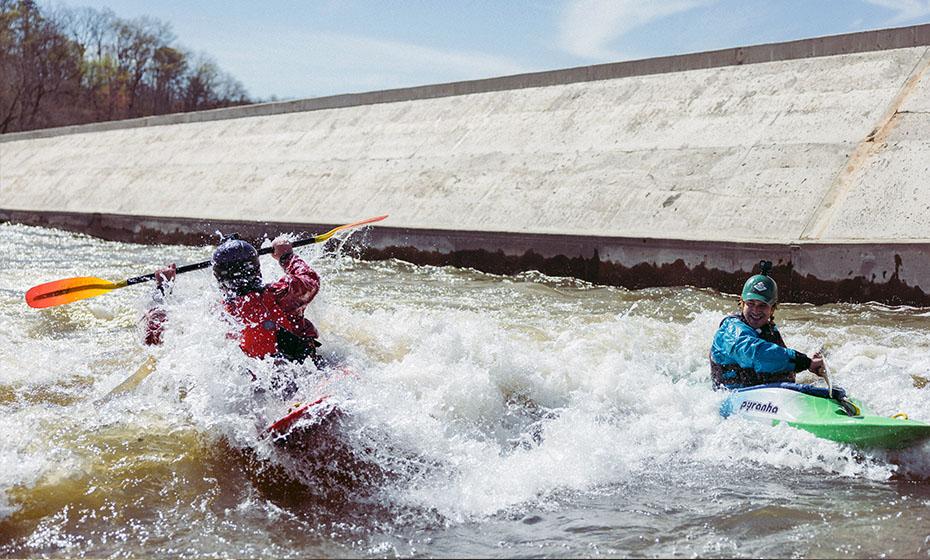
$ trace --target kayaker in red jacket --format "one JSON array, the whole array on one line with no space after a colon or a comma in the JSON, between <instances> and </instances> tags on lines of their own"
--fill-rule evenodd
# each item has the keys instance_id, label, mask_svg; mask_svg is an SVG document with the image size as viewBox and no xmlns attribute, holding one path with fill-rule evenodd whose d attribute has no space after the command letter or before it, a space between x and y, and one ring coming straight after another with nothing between
<instances>
[{"instance_id":1,"label":"kayaker in red jacket","mask_svg":"<svg viewBox=\"0 0 930 560\"><path fill-rule=\"evenodd\" d=\"M319 291L320 279L317 273L303 260L293 253L291 243L283 238L274 239L272 255L287 273L276 282L267 285L262 282L258 252L255 247L233 235L223 239L213 254L212 261L213 271L223 295L225 309L241 326L242 330L238 335L240 348L247 355L259 359L269 357L300 363L309 358L319 367L323 364L315 349L319 346L317 329L304 315L305 309ZM156 272L156 284L155 305L145 314L145 344L161 344L166 315L162 303L176 276L176 265L172 264Z\"/></svg>"}]
</instances>

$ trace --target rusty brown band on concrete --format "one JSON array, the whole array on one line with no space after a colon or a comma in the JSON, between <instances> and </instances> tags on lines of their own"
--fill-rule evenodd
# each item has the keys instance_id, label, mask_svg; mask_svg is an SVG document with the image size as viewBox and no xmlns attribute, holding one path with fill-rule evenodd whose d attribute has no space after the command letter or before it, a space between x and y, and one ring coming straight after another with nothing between
<instances>
[{"instance_id":1,"label":"rusty brown band on concrete","mask_svg":"<svg viewBox=\"0 0 930 560\"><path fill-rule=\"evenodd\" d=\"M818 303L874 301L894 305L930 306L930 295L909 276L923 277L930 268L930 243L832 243L779 244L588 236L396 228L380 225L352 238L348 249L362 258L373 260L396 258L419 265L466 267L489 273L509 275L534 270L553 276L573 277L597 284L631 288L689 286L714 289L726 293L738 293L756 263L763 258L776 263L772 275L778 283L782 301ZM306 224L273 222L215 221L144 216L14 211L0 209L0 221L63 229L115 241L139 243L163 243L211 245L217 241L215 231L237 232L254 242L283 232L320 233L338 224Z\"/></svg>"},{"instance_id":2,"label":"rusty brown band on concrete","mask_svg":"<svg viewBox=\"0 0 930 560\"><path fill-rule=\"evenodd\" d=\"M0 142L130 128L220 120L425 99L557 85L748 64L752 64L923 46L930 45L930 23L906 27L868 31L775 43L731 48L695 53L530 73L491 78L297 100L140 118L5 134L0 135Z\"/></svg>"}]
</instances>

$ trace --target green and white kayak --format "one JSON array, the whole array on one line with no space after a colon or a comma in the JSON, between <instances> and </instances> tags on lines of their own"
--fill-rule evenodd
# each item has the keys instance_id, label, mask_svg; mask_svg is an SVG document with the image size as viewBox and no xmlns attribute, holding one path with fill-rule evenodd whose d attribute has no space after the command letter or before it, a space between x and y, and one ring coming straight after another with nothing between
<instances>
[{"instance_id":1,"label":"green and white kayak","mask_svg":"<svg viewBox=\"0 0 930 560\"><path fill-rule=\"evenodd\" d=\"M930 424L907 419L906 415L900 414L890 417L876 415L858 401L848 398L843 389L834 388L831 393L827 388L793 383L777 383L738 389L731 392L721 405L720 412L722 417L740 416L777 425L783 421L793 427L807 431L821 438L865 448L901 449L930 439Z\"/></svg>"}]
</instances>

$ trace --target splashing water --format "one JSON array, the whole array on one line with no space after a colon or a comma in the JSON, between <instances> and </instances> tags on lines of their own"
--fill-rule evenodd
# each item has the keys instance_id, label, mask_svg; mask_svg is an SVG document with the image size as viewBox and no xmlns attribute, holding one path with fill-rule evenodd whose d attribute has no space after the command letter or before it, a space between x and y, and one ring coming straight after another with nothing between
<instances>
[{"instance_id":1,"label":"splashing water","mask_svg":"<svg viewBox=\"0 0 930 560\"><path fill-rule=\"evenodd\" d=\"M209 271L180 275L168 304L169 319L162 347L143 348L136 322L148 302L150 286L128 288L66 306L39 311L26 308L22 294L34 284L69 276L93 275L116 280L150 271L167 262L187 263L207 258L209 248L122 245L48 229L0 224L0 455L0 552L6 555L305 556L465 555L476 556L582 555L861 556L926 554L928 533L922 516L930 503L928 446L893 453L854 450L784 426L773 428L717 415L722 396L710 389L706 352L718 321L734 307L734 298L690 288L629 291L532 273L502 277L453 268L420 267L397 261L365 262L315 246L297 251L321 273L324 287L307 312L322 333L323 353L336 367L330 371L292 370L296 401L327 394L339 413L304 421L306 430L283 441L262 435L263 428L288 409L271 380L283 373L272 364L248 359L238 350ZM835 381L882 415L905 411L913 418L930 418L930 393L919 382L929 376L926 310L865 305L783 305L777 316L790 346L811 352L825 342ZM153 354L155 369L132 392L103 398ZM263 262L265 280L275 280L281 272L270 259Z\"/></svg>"}]
</instances>

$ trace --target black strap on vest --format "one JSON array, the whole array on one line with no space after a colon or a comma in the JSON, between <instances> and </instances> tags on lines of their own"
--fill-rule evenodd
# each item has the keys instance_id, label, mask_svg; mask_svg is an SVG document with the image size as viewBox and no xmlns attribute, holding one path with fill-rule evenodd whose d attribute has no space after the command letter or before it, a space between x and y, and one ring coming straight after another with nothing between
<instances>
[{"instance_id":1,"label":"black strap on vest","mask_svg":"<svg viewBox=\"0 0 930 560\"><path fill-rule=\"evenodd\" d=\"M314 338L302 337L298 336L283 328L279 327L276 333L276 339L278 351L278 355L290 361L298 363L302 363L308 358L312 358L316 364L317 355L316 348L320 347L321 343Z\"/></svg>"}]
</instances>

